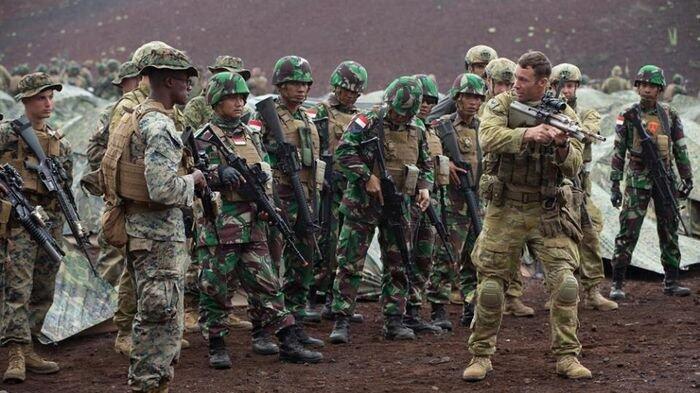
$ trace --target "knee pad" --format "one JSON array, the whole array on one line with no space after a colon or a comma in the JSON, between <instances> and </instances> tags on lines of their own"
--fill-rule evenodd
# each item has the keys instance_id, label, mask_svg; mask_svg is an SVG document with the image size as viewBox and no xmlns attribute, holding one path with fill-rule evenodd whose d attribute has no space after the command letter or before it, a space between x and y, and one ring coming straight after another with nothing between
<instances>
[{"instance_id":1,"label":"knee pad","mask_svg":"<svg viewBox=\"0 0 700 393\"><path fill-rule=\"evenodd\" d=\"M491 278L486 278L478 285L479 299L479 303L484 307L490 309L499 309L502 307L504 299L503 288L500 282Z\"/></svg>"},{"instance_id":2,"label":"knee pad","mask_svg":"<svg viewBox=\"0 0 700 393\"><path fill-rule=\"evenodd\" d=\"M557 291L555 299L558 303L568 305L575 304L578 298L578 282L574 276L568 273L563 279Z\"/></svg>"}]
</instances>

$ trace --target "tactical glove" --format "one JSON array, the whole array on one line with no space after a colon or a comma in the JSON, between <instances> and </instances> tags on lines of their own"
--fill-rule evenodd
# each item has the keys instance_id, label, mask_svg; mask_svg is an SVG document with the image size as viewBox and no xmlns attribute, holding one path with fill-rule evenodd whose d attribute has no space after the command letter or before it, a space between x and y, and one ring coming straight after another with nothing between
<instances>
[{"instance_id":1,"label":"tactical glove","mask_svg":"<svg viewBox=\"0 0 700 393\"><path fill-rule=\"evenodd\" d=\"M242 177L240 173L235 168L228 166L222 165L218 167L218 174L220 183L227 187L235 189L239 187Z\"/></svg>"},{"instance_id":2,"label":"tactical glove","mask_svg":"<svg viewBox=\"0 0 700 393\"><path fill-rule=\"evenodd\" d=\"M689 195L693 188L693 183L692 179L684 179L686 180L682 180L682 183L680 188L678 191L679 197L682 199L686 199Z\"/></svg>"}]
</instances>

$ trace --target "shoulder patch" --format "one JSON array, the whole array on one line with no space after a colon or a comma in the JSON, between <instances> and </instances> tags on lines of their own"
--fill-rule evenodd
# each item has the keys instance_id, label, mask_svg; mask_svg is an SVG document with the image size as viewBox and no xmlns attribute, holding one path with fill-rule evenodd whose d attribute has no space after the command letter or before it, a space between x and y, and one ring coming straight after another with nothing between
<instances>
[{"instance_id":1,"label":"shoulder patch","mask_svg":"<svg viewBox=\"0 0 700 393\"><path fill-rule=\"evenodd\" d=\"M368 117L364 114L360 114L355 117L354 123L356 124L363 129L366 128L370 121Z\"/></svg>"},{"instance_id":2,"label":"shoulder patch","mask_svg":"<svg viewBox=\"0 0 700 393\"><path fill-rule=\"evenodd\" d=\"M248 123L248 127L250 128L252 132L261 132L262 128L262 121L258 119L251 119Z\"/></svg>"},{"instance_id":3,"label":"shoulder patch","mask_svg":"<svg viewBox=\"0 0 700 393\"><path fill-rule=\"evenodd\" d=\"M616 125L619 126L623 125L624 123L624 116L621 114L619 114L616 119Z\"/></svg>"},{"instance_id":4,"label":"shoulder patch","mask_svg":"<svg viewBox=\"0 0 700 393\"><path fill-rule=\"evenodd\" d=\"M500 107L500 102L494 97L495 98L490 99L487 104L490 109L495 110L499 107Z\"/></svg>"}]
</instances>

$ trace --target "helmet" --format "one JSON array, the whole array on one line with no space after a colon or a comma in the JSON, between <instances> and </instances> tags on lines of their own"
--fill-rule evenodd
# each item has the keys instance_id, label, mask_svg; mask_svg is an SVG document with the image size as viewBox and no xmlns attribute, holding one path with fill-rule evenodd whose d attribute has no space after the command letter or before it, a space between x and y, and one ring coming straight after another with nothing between
<instances>
[{"instance_id":1,"label":"helmet","mask_svg":"<svg viewBox=\"0 0 700 393\"><path fill-rule=\"evenodd\" d=\"M333 87L339 87L357 93L362 93L366 87L368 78L366 69L360 64L354 61L344 61L337 66L331 75L330 80L330 85Z\"/></svg>"},{"instance_id":2,"label":"helmet","mask_svg":"<svg viewBox=\"0 0 700 393\"><path fill-rule=\"evenodd\" d=\"M187 56L183 52L168 46L166 47L162 47L154 48L146 53L145 52L138 63L141 67L140 74L143 75L155 69L164 69L180 71L185 71L189 77L198 76L198 72Z\"/></svg>"},{"instance_id":3,"label":"helmet","mask_svg":"<svg viewBox=\"0 0 700 393\"><path fill-rule=\"evenodd\" d=\"M125 61L120 67L119 72L116 78L111 83L118 86L122 83L124 79L131 78L135 77L139 75L139 71L136 65L131 61Z\"/></svg>"},{"instance_id":4,"label":"helmet","mask_svg":"<svg viewBox=\"0 0 700 393\"><path fill-rule=\"evenodd\" d=\"M619 65L615 65L611 70L611 76L621 76L622 74L622 69Z\"/></svg>"},{"instance_id":5,"label":"helmet","mask_svg":"<svg viewBox=\"0 0 700 393\"><path fill-rule=\"evenodd\" d=\"M664 75L662 69L654 65L646 65L641 67L638 72L634 82L635 87L641 82L645 82L659 86L663 89L666 85Z\"/></svg>"},{"instance_id":6,"label":"helmet","mask_svg":"<svg viewBox=\"0 0 700 393\"><path fill-rule=\"evenodd\" d=\"M516 64L509 59L505 58L497 58L490 61L487 65L485 69L486 76L490 77L493 81L500 82L513 83L515 79L515 72Z\"/></svg>"},{"instance_id":7,"label":"helmet","mask_svg":"<svg viewBox=\"0 0 700 393\"><path fill-rule=\"evenodd\" d=\"M74 61L70 61L66 69L67 72L69 76L78 76L80 72L80 67L78 63Z\"/></svg>"},{"instance_id":8,"label":"helmet","mask_svg":"<svg viewBox=\"0 0 700 393\"><path fill-rule=\"evenodd\" d=\"M49 75L40 72L24 75L19 81L17 87L17 92L15 96L16 101L20 101L24 98L32 97L48 89L52 89L58 91L62 91L62 85L51 79Z\"/></svg>"},{"instance_id":9,"label":"helmet","mask_svg":"<svg viewBox=\"0 0 700 393\"><path fill-rule=\"evenodd\" d=\"M120 65L120 63L115 59L109 59L106 64L106 65L110 72L118 72Z\"/></svg>"},{"instance_id":10,"label":"helmet","mask_svg":"<svg viewBox=\"0 0 700 393\"><path fill-rule=\"evenodd\" d=\"M392 81L384 91L384 102L399 115L412 117L416 115L422 102L422 89L421 84L415 77L409 76L403 76Z\"/></svg>"},{"instance_id":11,"label":"helmet","mask_svg":"<svg viewBox=\"0 0 700 393\"><path fill-rule=\"evenodd\" d=\"M45 73L48 72L48 68L45 64L41 63L42 64L37 65L35 69L35 72L41 72Z\"/></svg>"},{"instance_id":12,"label":"helmet","mask_svg":"<svg viewBox=\"0 0 700 393\"><path fill-rule=\"evenodd\" d=\"M206 99L208 104L213 107L219 103L225 96L236 94L242 94L247 99L249 94L249 90L245 80L242 75L228 71L224 71L213 75L209 81L206 93Z\"/></svg>"},{"instance_id":13,"label":"helmet","mask_svg":"<svg viewBox=\"0 0 700 393\"><path fill-rule=\"evenodd\" d=\"M580 69L576 66L572 64L567 63L563 63L553 67L551 73L550 78L550 82L555 83L561 80L565 82L575 82L580 84L582 77Z\"/></svg>"},{"instance_id":14,"label":"helmet","mask_svg":"<svg viewBox=\"0 0 700 393\"><path fill-rule=\"evenodd\" d=\"M227 71L240 74L245 80L249 79L251 74L249 70L244 68L244 64L242 59L237 57L229 56L218 56L213 64L207 68L213 73L215 73L223 71Z\"/></svg>"},{"instance_id":15,"label":"helmet","mask_svg":"<svg viewBox=\"0 0 700 393\"><path fill-rule=\"evenodd\" d=\"M468 66L474 63L483 63L485 64L498 57L496 51L492 48L488 46L484 45L478 45L473 47L468 50L465 56L465 64Z\"/></svg>"},{"instance_id":16,"label":"helmet","mask_svg":"<svg viewBox=\"0 0 700 393\"><path fill-rule=\"evenodd\" d=\"M438 100L439 96L438 87L436 82L433 76L422 74L418 74L413 76L418 79L421 84L423 97L432 97Z\"/></svg>"},{"instance_id":17,"label":"helmet","mask_svg":"<svg viewBox=\"0 0 700 393\"><path fill-rule=\"evenodd\" d=\"M675 73L672 79L672 81L673 83L679 85L683 84L683 77L681 74Z\"/></svg>"},{"instance_id":18,"label":"helmet","mask_svg":"<svg viewBox=\"0 0 700 393\"><path fill-rule=\"evenodd\" d=\"M306 59L298 56L284 56L277 61L273 69L272 84L278 86L283 83L292 81L297 82L313 83L310 65Z\"/></svg>"},{"instance_id":19,"label":"helmet","mask_svg":"<svg viewBox=\"0 0 700 393\"><path fill-rule=\"evenodd\" d=\"M487 92L487 88L483 79L478 75L470 73L465 73L459 75L454 81L449 95L454 99L456 99L458 95L463 93L481 96L485 99Z\"/></svg>"},{"instance_id":20,"label":"helmet","mask_svg":"<svg viewBox=\"0 0 700 393\"><path fill-rule=\"evenodd\" d=\"M136 64L140 71L145 66L142 64L142 59L148 54L157 49L164 48L171 48L169 45L161 41L151 41L141 46L135 50L132 56L132 62Z\"/></svg>"}]
</instances>

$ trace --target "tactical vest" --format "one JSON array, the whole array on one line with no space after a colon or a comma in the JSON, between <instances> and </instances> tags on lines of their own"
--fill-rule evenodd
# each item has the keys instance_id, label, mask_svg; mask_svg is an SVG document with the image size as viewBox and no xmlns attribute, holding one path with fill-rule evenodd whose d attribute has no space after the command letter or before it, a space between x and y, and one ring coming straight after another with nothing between
<instances>
[{"instance_id":1,"label":"tactical vest","mask_svg":"<svg viewBox=\"0 0 700 393\"><path fill-rule=\"evenodd\" d=\"M322 103L326 108L328 115L328 149L331 154L334 153L342 138L343 133L346 127L354 117L355 113L349 113L343 112L334 107L330 106L326 103Z\"/></svg>"},{"instance_id":2,"label":"tactical vest","mask_svg":"<svg viewBox=\"0 0 700 393\"><path fill-rule=\"evenodd\" d=\"M660 156L668 165L670 162L670 152L672 142L670 138L670 132L667 121L666 121L656 114L644 113L642 110L642 124L644 128L656 145ZM632 126L633 142L630 151L631 160L641 162L642 160L642 154L641 139L637 130ZM657 110L667 110L659 105ZM666 112L666 119L668 119L669 114Z\"/></svg>"},{"instance_id":3,"label":"tactical vest","mask_svg":"<svg viewBox=\"0 0 700 393\"><path fill-rule=\"evenodd\" d=\"M39 195L47 195L48 191L43 184L36 171L25 168L25 158L29 164L38 165L38 159L31 153L22 140L18 136L17 151L5 151L0 157L0 162L11 164L19 173L23 180L23 189ZM60 155L60 140L63 136L60 132L51 130L47 125L47 131L34 131L45 154L49 157L54 156L56 157Z\"/></svg>"},{"instance_id":4,"label":"tactical vest","mask_svg":"<svg viewBox=\"0 0 700 393\"><path fill-rule=\"evenodd\" d=\"M302 168L300 172L300 181L305 184L308 190L314 189L313 182L316 178L314 171L316 162L319 158L320 144L319 134L314 124L308 118L305 112L302 111L303 120L299 120L294 118L290 111L279 104L276 104L277 113L283 128L283 132L286 142L292 144L297 147ZM290 185L291 183L289 178L278 171L274 171L275 181L285 185Z\"/></svg>"},{"instance_id":5,"label":"tactical vest","mask_svg":"<svg viewBox=\"0 0 700 393\"><path fill-rule=\"evenodd\" d=\"M460 123L455 128L459 145L459 149L462 156L465 159L470 163L474 174L478 174L480 171L481 152L479 146L477 130L468 126L464 123Z\"/></svg>"},{"instance_id":6,"label":"tactical vest","mask_svg":"<svg viewBox=\"0 0 700 393\"><path fill-rule=\"evenodd\" d=\"M408 125L407 128L396 131L391 130L385 124L384 129L384 155L386 167L392 178L398 190L402 190L411 195L415 194L415 188L406 190L407 165L415 168L418 161L420 137L420 131L416 128ZM379 176L379 172L376 168L374 174Z\"/></svg>"},{"instance_id":7,"label":"tactical vest","mask_svg":"<svg viewBox=\"0 0 700 393\"><path fill-rule=\"evenodd\" d=\"M220 128L210 123L211 129L221 140L225 142L230 149L239 157L245 159L247 165L250 166L264 162L249 132L245 131L240 132L242 137L238 138L234 138L225 132ZM235 191L223 191L221 194L223 199L229 202L234 202L249 201L251 199ZM218 154L221 162L225 162L225 156L219 152Z\"/></svg>"}]
</instances>

